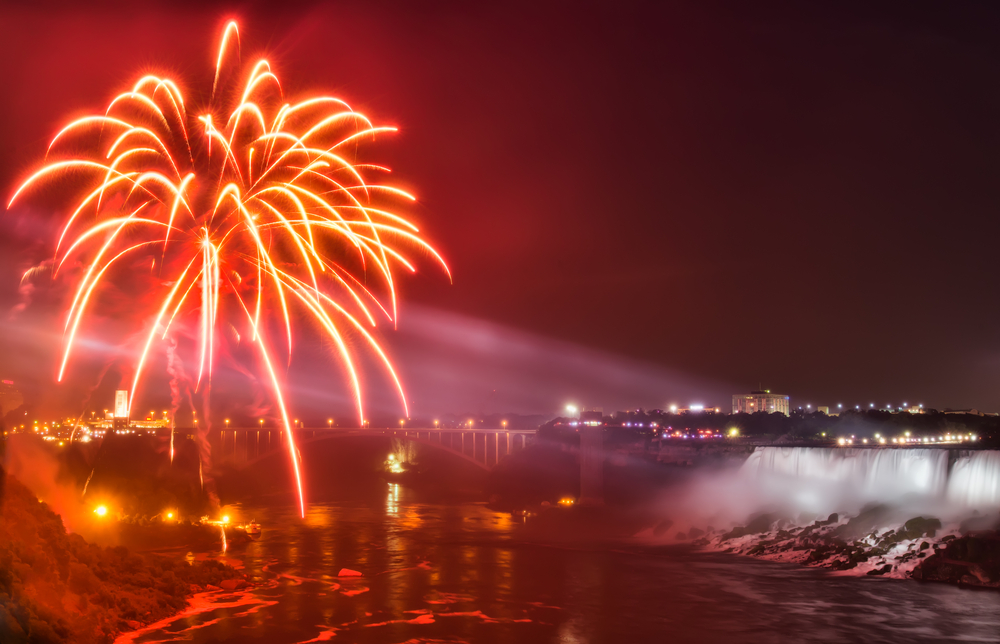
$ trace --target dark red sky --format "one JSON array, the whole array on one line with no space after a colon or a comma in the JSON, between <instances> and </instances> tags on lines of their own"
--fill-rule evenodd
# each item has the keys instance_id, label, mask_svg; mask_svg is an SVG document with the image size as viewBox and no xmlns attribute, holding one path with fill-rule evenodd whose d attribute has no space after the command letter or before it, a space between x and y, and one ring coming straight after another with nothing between
<instances>
[{"instance_id":1,"label":"dark red sky","mask_svg":"<svg viewBox=\"0 0 1000 644\"><path fill-rule=\"evenodd\" d=\"M321 89L341 97L379 122L399 125L402 133L384 150L396 176L420 197L415 217L450 261L456 280L451 287L430 268L403 287L408 301L636 359L736 389L767 386L819 404L918 401L934 406L1000 408L1000 338L996 244L1000 238L1000 8L958 1L925 7L918 3L603 3L343 3L140 8L138 2L99 9L0 7L0 150L0 185L8 194L68 114L99 110L141 72L156 71L197 83L210 74L218 28L229 16L240 20L245 53L267 52L291 93ZM20 271L52 249L46 233L9 223L0 230L0 302L5 314L14 304ZM5 350L16 374L22 357L8 339Z\"/></svg>"}]
</instances>

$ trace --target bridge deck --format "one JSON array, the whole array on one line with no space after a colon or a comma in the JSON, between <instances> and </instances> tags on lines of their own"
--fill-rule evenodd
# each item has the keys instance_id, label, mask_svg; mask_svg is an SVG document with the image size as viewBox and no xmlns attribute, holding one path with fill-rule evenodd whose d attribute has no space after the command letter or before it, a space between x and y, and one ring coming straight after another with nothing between
<instances>
[{"instance_id":1,"label":"bridge deck","mask_svg":"<svg viewBox=\"0 0 1000 644\"><path fill-rule=\"evenodd\" d=\"M296 443L300 452L304 446L317 441L343 437L366 436L374 437L381 436L424 444L452 453L481 467L488 470L497 465L501 459L524 448L532 441L537 430L436 428L357 428L304 427L294 429ZM259 427L214 429L209 436L213 451L221 460L245 466L285 448L287 437L281 429Z\"/></svg>"}]
</instances>

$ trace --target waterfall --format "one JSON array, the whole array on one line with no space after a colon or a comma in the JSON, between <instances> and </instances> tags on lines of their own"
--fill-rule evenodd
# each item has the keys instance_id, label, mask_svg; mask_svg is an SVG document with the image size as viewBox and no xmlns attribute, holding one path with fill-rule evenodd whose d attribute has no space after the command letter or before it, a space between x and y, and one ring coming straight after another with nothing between
<instances>
[{"instance_id":1,"label":"waterfall","mask_svg":"<svg viewBox=\"0 0 1000 644\"><path fill-rule=\"evenodd\" d=\"M740 476L761 493L765 502L772 506L818 514L834 512L856 512L869 503L904 502L923 506L943 498L947 488L949 456L947 450L929 449L890 449L758 447L743 465Z\"/></svg>"},{"instance_id":2,"label":"waterfall","mask_svg":"<svg viewBox=\"0 0 1000 644\"><path fill-rule=\"evenodd\" d=\"M945 490L948 476L948 455L945 450L927 449L880 449L763 447L756 450L743 465L744 470L785 476L797 479L810 479L835 484L845 484L875 495L916 493L937 496Z\"/></svg>"},{"instance_id":3,"label":"waterfall","mask_svg":"<svg viewBox=\"0 0 1000 644\"><path fill-rule=\"evenodd\" d=\"M949 450L912 448L810 448L758 447L741 467L740 476L765 494L765 498L774 504L788 504L809 512L850 511L871 502L888 503L902 502L918 508L987 509L1000 506L1000 451L961 452L949 471Z\"/></svg>"},{"instance_id":4,"label":"waterfall","mask_svg":"<svg viewBox=\"0 0 1000 644\"><path fill-rule=\"evenodd\" d=\"M959 458L952 470L947 490L949 502L975 508L1000 506L1000 451L978 451Z\"/></svg>"}]
</instances>

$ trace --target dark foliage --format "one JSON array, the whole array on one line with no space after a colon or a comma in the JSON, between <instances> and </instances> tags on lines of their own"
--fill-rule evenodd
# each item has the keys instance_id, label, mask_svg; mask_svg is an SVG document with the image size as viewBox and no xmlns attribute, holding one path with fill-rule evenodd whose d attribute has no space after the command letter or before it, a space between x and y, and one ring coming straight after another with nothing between
<instances>
[{"instance_id":1,"label":"dark foliage","mask_svg":"<svg viewBox=\"0 0 1000 644\"><path fill-rule=\"evenodd\" d=\"M241 576L235 570L218 562L208 561L193 564L157 556L135 554L124 547L104 548L87 542L79 535L67 533L59 516L14 478L6 476L4 497L0 501L0 638L2 644L71 642L83 644L112 641L118 632L167 617L183 608L193 586L218 585L224 580Z\"/></svg>"}]
</instances>

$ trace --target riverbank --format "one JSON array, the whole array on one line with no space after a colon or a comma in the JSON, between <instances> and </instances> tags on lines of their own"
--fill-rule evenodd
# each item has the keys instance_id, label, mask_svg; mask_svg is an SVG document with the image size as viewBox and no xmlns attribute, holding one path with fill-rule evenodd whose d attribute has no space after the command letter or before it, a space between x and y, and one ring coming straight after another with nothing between
<instances>
[{"instance_id":1,"label":"riverbank","mask_svg":"<svg viewBox=\"0 0 1000 644\"><path fill-rule=\"evenodd\" d=\"M192 596L206 588L247 585L247 581L239 571L222 563L208 559L191 563L176 558L136 553L122 546L101 547L65 530L62 519L15 478L7 475L3 481L3 496L0 500L0 641L12 644L35 642L57 643L68 642L84 644L110 642L120 633L141 628L184 610Z\"/></svg>"}]
</instances>

